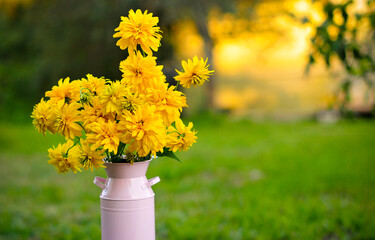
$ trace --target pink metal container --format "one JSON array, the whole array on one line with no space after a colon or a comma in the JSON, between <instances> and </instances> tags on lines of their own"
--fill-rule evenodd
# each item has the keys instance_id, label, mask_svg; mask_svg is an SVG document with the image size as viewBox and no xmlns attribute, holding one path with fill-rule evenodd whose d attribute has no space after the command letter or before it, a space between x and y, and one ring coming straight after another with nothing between
<instances>
[{"instance_id":1,"label":"pink metal container","mask_svg":"<svg viewBox=\"0 0 375 240\"><path fill-rule=\"evenodd\" d=\"M94 182L96 185L103 189L100 196L101 216L101 222L102 240L155 240L155 234L154 191L153 193L151 186L159 182L159 176L148 180L145 175L149 164L151 160L148 161L136 162L132 165L127 163L105 163L106 171L108 178L95 177Z\"/></svg>"}]
</instances>

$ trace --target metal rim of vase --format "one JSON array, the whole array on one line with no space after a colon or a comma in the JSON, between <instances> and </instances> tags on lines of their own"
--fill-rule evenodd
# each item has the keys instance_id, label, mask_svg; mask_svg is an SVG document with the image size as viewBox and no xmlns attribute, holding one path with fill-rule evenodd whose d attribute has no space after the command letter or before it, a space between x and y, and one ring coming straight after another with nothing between
<instances>
[{"instance_id":1,"label":"metal rim of vase","mask_svg":"<svg viewBox=\"0 0 375 240\"><path fill-rule=\"evenodd\" d=\"M108 162L104 162L104 164L128 164L132 165L136 164L140 164L152 161L152 159L144 161L129 163L116 163Z\"/></svg>"},{"instance_id":2,"label":"metal rim of vase","mask_svg":"<svg viewBox=\"0 0 375 240\"><path fill-rule=\"evenodd\" d=\"M133 164L140 164L148 162L150 162L154 159L158 157L156 156L157 157L151 156L151 159L143 161L138 162L128 163L118 163L108 162L104 162L104 164L129 164L134 165Z\"/></svg>"}]
</instances>

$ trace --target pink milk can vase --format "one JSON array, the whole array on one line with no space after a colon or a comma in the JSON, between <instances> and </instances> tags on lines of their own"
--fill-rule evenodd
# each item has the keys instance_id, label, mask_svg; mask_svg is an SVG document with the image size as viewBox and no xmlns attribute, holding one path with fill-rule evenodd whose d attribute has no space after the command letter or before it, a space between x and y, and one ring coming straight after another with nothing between
<instances>
[{"instance_id":1,"label":"pink milk can vase","mask_svg":"<svg viewBox=\"0 0 375 240\"><path fill-rule=\"evenodd\" d=\"M105 163L107 176L108 178L95 177L94 183L102 189L100 197L101 219L101 228L102 240L155 240L155 224L154 193L151 186L159 182L159 177L155 177L151 179L147 180L146 173L148 167L151 160L129 164L130 163Z\"/></svg>"}]
</instances>

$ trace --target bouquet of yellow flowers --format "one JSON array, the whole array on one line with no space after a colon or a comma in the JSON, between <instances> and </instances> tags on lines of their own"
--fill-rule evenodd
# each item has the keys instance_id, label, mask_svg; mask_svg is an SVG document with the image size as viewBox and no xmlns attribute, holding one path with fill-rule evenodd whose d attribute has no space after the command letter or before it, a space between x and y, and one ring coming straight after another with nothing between
<instances>
[{"instance_id":1,"label":"bouquet of yellow flowers","mask_svg":"<svg viewBox=\"0 0 375 240\"><path fill-rule=\"evenodd\" d=\"M120 62L119 68L122 73L122 80L111 81L102 77L95 77L90 74L80 80L60 79L57 86L53 86L51 90L45 93L45 98L35 105L32 114L33 124L38 131L44 134L48 132L65 136L66 142L48 150L50 159L48 163L53 164L59 173L74 172L102 167L104 162L121 162L130 163L147 160L154 156L168 156L179 160L173 153L179 150L187 151L197 139L191 121L186 126L180 118L182 108L187 107L185 95L166 82L166 78L162 71L163 66L156 64L157 58L152 55L153 51L157 51L162 37L160 27L157 26L158 17L153 17L152 13L130 10L128 17L122 17L120 24L115 30L114 38L119 38L116 45L123 50L128 49L129 55L126 59ZM187 88L203 84L214 71L208 69L207 60L199 59L195 56L192 60L182 61L182 71L176 70L178 74L175 79L178 83Z\"/></svg>"}]
</instances>

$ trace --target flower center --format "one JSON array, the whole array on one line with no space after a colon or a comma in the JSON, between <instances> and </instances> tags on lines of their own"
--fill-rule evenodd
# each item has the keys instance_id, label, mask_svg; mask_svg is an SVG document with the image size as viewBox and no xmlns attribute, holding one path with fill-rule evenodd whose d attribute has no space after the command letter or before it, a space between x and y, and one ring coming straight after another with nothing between
<instances>
[{"instance_id":1,"label":"flower center","mask_svg":"<svg viewBox=\"0 0 375 240\"><path fill-rule=\"evenodd\" d=\"M202 81L201 77L197 74L196 73L192 73L192 76L191 77L194 84L197 84L201 82Z\"/></svg>"},{"instance_id":2,"label":"flower center","mask_svg":"<svg viewBox=\"0 0 375 240\"><path fill-rule=\"evenodd\" d=\"M141 70L137 69L135 70L135 74L137 77L141 77L142 73Z\"/></svg>"},{"instance_id":3,"label":"flower center","mask_svg":"<svg viewBox=\"0 0 375 240\"><path fill-rule=\"evenodd\" d=\"M124 109L131 112L134 112L136 108L136 105L131 101L127 100L123 103L122 108Z\"/></svg>"}]
</instances>

